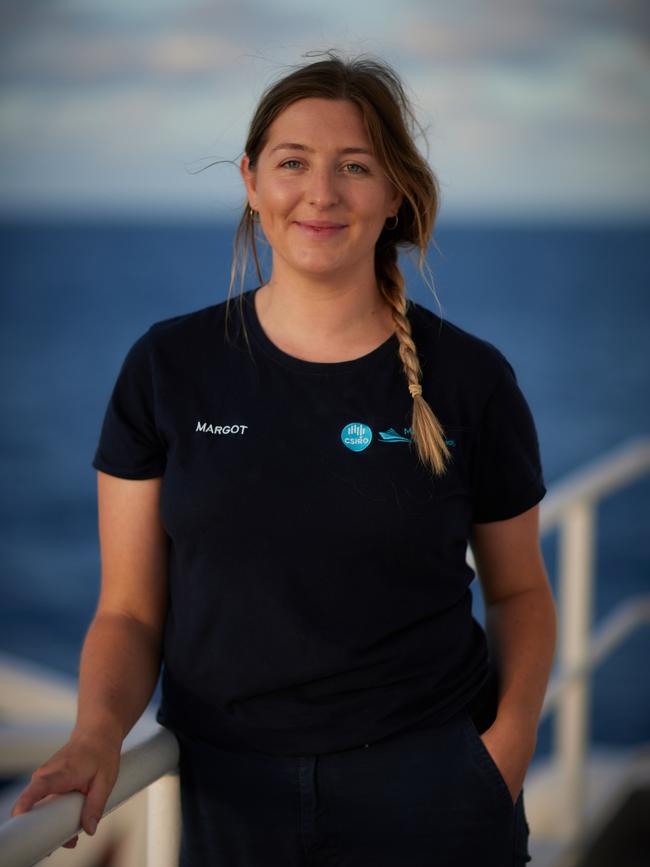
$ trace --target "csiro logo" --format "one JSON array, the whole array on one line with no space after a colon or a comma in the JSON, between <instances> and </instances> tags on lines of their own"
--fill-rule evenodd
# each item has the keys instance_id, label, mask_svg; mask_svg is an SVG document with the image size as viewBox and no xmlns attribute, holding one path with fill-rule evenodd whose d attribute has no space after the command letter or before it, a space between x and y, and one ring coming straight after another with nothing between
<instances>
[{"instance_id":1,"label":"csiro logo","mask_svg":"<svg viewBox=\"0 0 650 867\"><path fill-rule=\"evenodd\" d=\"M373 434L370 427L360 422L352 422L344 426L341 432L341 439L344 445L351 450L357 452L364 450L371 443Z\"/></svg>"}]
</instances>

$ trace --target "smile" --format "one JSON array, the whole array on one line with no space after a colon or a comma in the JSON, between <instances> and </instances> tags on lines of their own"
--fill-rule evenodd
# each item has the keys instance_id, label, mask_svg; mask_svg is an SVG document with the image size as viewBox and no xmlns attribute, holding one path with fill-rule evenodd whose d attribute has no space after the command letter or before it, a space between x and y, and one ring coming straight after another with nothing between
<instances>
[{"instance_id":1,"label":"smile","mask_svg":"<svg viewBox=\"0 0 650 867\"><path fill-rule=\"evenodd\" d=\"M345 230L348 227L344 225L330 226L315 226L310 224L297 222L295 225L310 237L328 238L338 234Z\"/></svg>"}]
</instances>

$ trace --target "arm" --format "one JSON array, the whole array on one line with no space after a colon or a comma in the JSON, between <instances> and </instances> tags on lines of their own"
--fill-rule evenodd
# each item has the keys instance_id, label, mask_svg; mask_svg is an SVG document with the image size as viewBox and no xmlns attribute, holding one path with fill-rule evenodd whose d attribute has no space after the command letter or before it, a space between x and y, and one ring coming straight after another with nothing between
<instances>
[{"instance_id":1,"label":"arm","mask_svg":"<svg viewBox=\"0 0 650 867\"><path fill-rule=\"evenodd\" d=\"M98 471L98 503L100 548L102 568L102 587L96 612L86 637L81 655L77 719L74 733L98 731L124 738L144 711L154 691L160 668L162 639L167 607L167 540L159 518L160 478L140 481L124 480Z\"/></svg>"},{"instance_id":2,"label":"arm","mask_svg":"<svg viewBox=\"0 0 650 867\"><path fill-rule=\"evenodd\" d=\"M81 656L77 720L68 742L32 774L32 780L12 807L11 816L26 812L46 796L79 790L86 796L81 815L81 824L86 832L92 834L101 815L118 773L122 741L144 710L154 690L160 666L162 636L167 606L167 539L159 518L160 478L137 481L127 480L98 472L99 529L102 569L102 585L97 611L86 636ZM66 846L70 848L77 844L75 836Z\"/></svg>"},{"instance_id":3,"label":"arm","mask_svg":"<svg viewBox=\"0 0 650 867\"><path fill-rule=\"evenodd\" d=\"M500 757L497 762L515 794L520 790L527 766L535 749L537 726L554 656L557 630L556 610L539 543L539 504L512 519L472 525L470 541L486 606L486 631L491 654L495 659L499 674L499 690L497 714L494 724L482 734L492 753Z\"/></svg>"}]
</instances>

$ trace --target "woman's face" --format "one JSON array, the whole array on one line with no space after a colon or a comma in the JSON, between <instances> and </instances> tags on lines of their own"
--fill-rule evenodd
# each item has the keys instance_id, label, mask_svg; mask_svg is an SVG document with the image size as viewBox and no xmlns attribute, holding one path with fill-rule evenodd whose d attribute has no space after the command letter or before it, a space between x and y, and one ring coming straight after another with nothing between
<instances>
[{"instance_id":1,"label":"woman's face","mask_svg":"<svg viewBox=\"0 0 650 867\"><path fill-rule=\"evenodd\" d=\"M267 141L251 171L247 155L241 160L241 169L251 207L258 212L263 231L273 250L274 267L280 256L283 267L311 275L354 274L370 266L373 274L375 244L387 218L397 213L402 197L390 183L372 150L372 146L365 130L360 110L350 101L306 97L290 105L270 125ZM338 228L318 229L312 225L316 222L334 224Z\"/></svg>"}]
</instances>

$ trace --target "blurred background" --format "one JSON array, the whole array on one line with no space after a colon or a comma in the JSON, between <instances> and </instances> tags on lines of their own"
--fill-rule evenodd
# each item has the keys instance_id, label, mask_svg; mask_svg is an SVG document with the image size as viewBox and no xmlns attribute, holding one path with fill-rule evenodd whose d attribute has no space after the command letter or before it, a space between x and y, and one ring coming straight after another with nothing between
<instances>
[{"instance_id":1,"label":"blurred background","mask_svg":"<svg viewBox=\"0 0 650 867\"><path fill-rule=\"evenodd\" d=\"M418 142L442 184L441 209L428 261L445 318L497 345L511 362L536 419L547 486L650 429L649 298L650 180L650 50L648 5L640 0L488 0L373 0L311 4L290 0L237 2L82 0L5 0L0 8L0 194L2 429L0 433L0 650L74 676L99 589L95 472L90 466L110 390L129 345L155 321L221 301L226 297L234 228L246 200L237 167L252 112L263 89L311 51L334 48L347 55L376 55L392 64L402 77L427 137ZM650 556L647 541L650 489L647 475L602 502L598 510L593 618L597 622L629 595L649 590ZM599 743L634 744L650 738L649 630L638 630L595 674L590 736ZM405 256L409 296L439 312L435 300ZM554 533L543 538L550 579L557 586ZM538 753L549 746L546 723L540 730ZM474 581L476 616L482 620L482 603Z\"/></svg>"}]
</instances>

